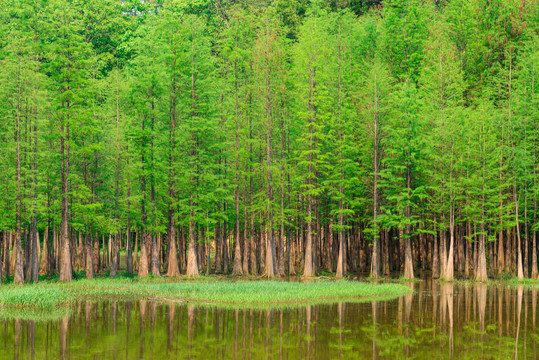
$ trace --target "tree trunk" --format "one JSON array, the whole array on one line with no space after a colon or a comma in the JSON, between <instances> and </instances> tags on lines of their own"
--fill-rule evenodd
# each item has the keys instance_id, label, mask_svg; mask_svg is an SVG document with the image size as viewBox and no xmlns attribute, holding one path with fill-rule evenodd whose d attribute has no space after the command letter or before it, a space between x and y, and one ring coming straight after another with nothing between
<instances>
[{"instance_id":1,"label":"tree trunk","mask_svg":"<svg viewBox=\"0 0 539 360\"><path fill-rule=\"evenodd\" d=\"M47 227L44 232L43 240L43 244L40 258L39 273L41 275L49 274L50 269L49 262L50 253L49 250L49 228Z\"/></svg>"},{"instance_id":2,"label":"tree trunk","mask_svg":"<svg viewBox=\"0 0 539 360\"><path fill-rule=\"evenodd\" d=\"M5 230L4 231L4 239L3 266L3 273L6 278L9 277L10 273L10 255L11 245L10 247L11 241L12 233Z\"/></svg>"},{"instance_id":3,"label":"tree trunk","mask_svg":"<svg viewBox=\"0 0 539 360\"><path fill-rule=\"evenodd\" d=\"M143 229L141 235L140 257L139 261L138 276L141 277L147 277L149 273L148 266L148 234L146 234L146 231L147 230Z\"/></svg>"},{"instance_id":4,"label":"tree trunk","mask_svg":"<svg viewBox=\"0 0 539 360\"><path fill-rule=\"evenodd\" d=\"M21 182L21 162L20 135L21 131L20 118L20 96L17 96L17 112L16 135L16 155L17 167L16 171L17 187L16 209L15 238L15 245L13 250L14 254L14 277L13 284L24 284L23 256L22 252L21 231L21 217L22 205ZM63 162L62 167L63 169Z\"/></svg>"},{"instance_id":5,"label":"tree trunk","mask_svg":"<svg viewBox=\"0 0 539 360\"><path fill-rule=\"evenodd\" d=\"M235 193L235 209L236 217L234 241L234 252L233 275L243 275L242 256L240 244L240 201L239 197L240 189L240 182L239 178L240 174L239 169L239 136L238 107L238 79L237 60L237 56L234 57L235 95L235 173L236 184ZM238 39L236 31L235 42L235 49L237 55L237 41Z\"/></svg>"},{"instance_id":6,"label":"tree trunk","mask_svg":"<svg viewBox=\"0 0 539 360\"><path fill-rule=\"evenodd\" d=\"M61 222L60 245L60 268L58 281L62 282L71 282L72 276L71 251L70 244L68 222L68 201L69 191L68 187L69 179L70 144L69 121L65 121L62 125L62 134L65 135L60 138L62 159L61 166L61 190L62 194L61 207ZM67 107L69 110L69 102Z\"/></svg>"},{"instance_id":7,"label":"tree trunk","mask_svg":"<svg viewBox=\"0 0 539 360\"><path fill-rule=\"evenodd\" d=\"M465 276L468 280L470 277L470 267L471 269L473 259L472 258L472 241L471 222L467 220L467 236L470 238L465 240L466 244L465 264L464 273L465 271Z\"/></svg>"},{"instance_id":8,"label":"tree trunk","mask_svg":"<svg viewBox=\"0 0 539 360\"><path fill-rule=\"evenodd\" d=\"M410 234L410 228L409 230L410 225L406 225L405 234L403 237L403 232L404 231L400 230L401 239L405 240L404 241L404 253L405 257L404 262L404 279L413 279L414 277L413 265L412 254L412 248Z\"/></svg>"},{"instance_id":9,"label":"tree trunk","mask_svg":"<svg viewBox=\"0 0 539 360\"><path fill-rule=\"evenodd\" d=\"M248 221L247 204L245 204L244 211L244 224L243 247L243 259L242 257L243 262L242 264L243 270L243 274L248 276L249 272L249 246L248 225ZM247 189L245 189L245 199L247 199Z\"/></svg>"},{"instance_id":10,"label":"tree trunk","mask_svg":"<svg viewBox=\"0 0 539 360\"><path fill-rule=\"evenodd\" d=\"M504 271L505 267L504 260L505 259L503 241L503 229L500 227L500 228L498 236L498 248L497 259L498 257L497 265L498 269L497 270L498 274L500 274ZM501 227L501 219L500 221L500 225Z\"/></svg>"},{"instance_id":11,"label":"tree trunk","mask_svg":"<svg viewBox=\"0 0 539 360\"><path fill-rule=\"evenodd\" d=\"M199 275L195 241L194 227L193 210L191 210L189 222L189 235L187 267L187 276L192 277L198 277ZM190 201L190 206L193 207L193 200Z\"/></svg>"},{"instance_id":12,"label":"tree trunk","mask_svg":"<svg viewBox=\"0 0 539 360\"><path fill-rule=\"evenodd\" d=\"M222 255L221 232L222 231L220 225L221 223L219 219L216 224L215 235L215 273L217 274L221 273L222 269ZM219 205L216 209L220 210Z\"/></svg>"},{"instance_id":13,"label":"tree trunk","mask_svg":"<svg viewBox=\"0 0 539 360\"><path fill-rule=\"evenodd\" d=\"M86 230L85 242L85 246L84 246L86 257L85 255L86 261L85 268L86 274L86 278L91 280L94 276L93 270L94 270L92 253L93 249L92 242L93 242L91 234L87 231Z\"/></svg>"},{"instance_id":14,"label":"tree trunk","mask_svg":"<svg viewBox=\"0 0 539 360\"><path fill-rule=\"evenodd\" d=\"M531 248L532 254L532 261L531 278L535 280L539 278L538 270L537 265L537 247L536 234L537 232L534 228L532 235L532 250Z\"/></svg>"},{"instance_id":15,"label":"tree trunk","mask_svg":"<svg viewBox=\"0 0 539 360\"><path fill-rule=\"evenodd\" d=\"M270 278L275 276L275 253L274 240L273 217L273 203L272 164L272 110L273 112L270 76L270 59L267 59L266 78L266 142L267 186L267 197L268 197L266 230L268 233L266 237L265 252L266 252L265 269L265 275ZM269 56L269 40L270 42L269 26L268 22L266 22L266 55Z\"/></svg>"},{"instance_id":16,"label":"tree trunk","mask_svg":"<svg viewBox=\"0 0 539 360\"><path fill-rule=\"evenodd\" d=\"M433 236L433 240L432 261L432 277L435 278L439 278L440 273L439 270L439 250L438 237L438 233L436 230L436 226L435 229ZM434 224L436 224L436 217L434 220Z\"/></svg>"},{"instance_id":17,"label":"tree trunk","mask_svg":"<svg viewBox=\"0 0 539 360\"><path fill-rule=\"evenodd\" d=\"M486 282L488 280L487 273L486 261L485 246L485 241L486 235L482 234L481 233L477 251L478 253L476 281ZM484 224L481 224L482 233L484 232Z\"/></svg>"},{"instance_id":18,"label":"tree trunk","mask_svg":"<svg viewBox=\"0 0 539 360\"><path fill-rule=\"evenodd\" d=\"M139 255L138 257L139 251L139 232L138 227L135 232L135 243L134 247L133 266L133 270L138 272L139 266Z\"/></svg>"},{"instance_id":19,"label":"tree trunk","mask_svg":"<svg viewBox=\"0 0 539 360\"><path fill-rule=\"evenodd\" d=\"M449 249L446 267L445 280L448 281L453 281L454 275L454 240L455 236L454 213L454 209L453 200L451 200L450 217L450 240Z\"/></svg>"},{"instance_id":20,"label":"tree trunk","mask_svg":"<svg viewBox=\"0 0 539 360\"><path fill-rule=\"evenodd\" d=\"M174 216L171 212L170 217L170 222L168 238L168 252L167 275L169 277L175 277L180 275L178 264L176 244L176 230Z\"/></svg>"},{"instance_id":21,"label":"tree trunk","mask_svg":"<svg viewBox=\"0 0 539 360\"><path fill-rule=\"evenodd\" d=\"M346 273L346 249L344 241L344 206L342 197L344 196L344 188L343 184L344 180L343 159L342 149L343 145L343 133L341 121L341 29L339 23L338 38L338 119L338 124L339 128L338 130L339 152L339 167L341 182L339 186L339 192L340 196L339 203L339 214L338 245L338 254L336 274L336 278L342 278Z\"/></svg>"},{"instance_id":22,"label":"tree trunk","mask_svg":"<svg viewBox=\"0 0 539 360\"><path fill-rule=\"evenodd\" d=\"M411 213L410 205L407 205L405 209L405 215L407 219L407 223L405 227L405 246L404 250L405 254L404 271L404 279L414 279L413 262L412 256L411 233L411 227L410 223ZM411 186L411 171L410 164L407 164L407 184L408 200L411 196L410 192Z\"/></svg>"},{"instance_id":23,"label":"tree trunk","mask_svg":"<svg viewBox=\"0 0 539 360\"><path fill-rule=\"evenodd\" d=\"M157 277L160 276L159 265L159 252L157 240L157 235L152 235L151 238L151 263L150 261L152 275Z\"/></svg>"},{"instance_id":24,"label":"tree trunk","mask_svg":"<svg viewBox=\"0 0 539 360\"><path fill-rule=\"evenodd\" d=\"M118 233L116 232L113 237L112 244L112 259L111 266L110 277L114 278L116 276L118 269Z\"/></svg>"}]
</instances>

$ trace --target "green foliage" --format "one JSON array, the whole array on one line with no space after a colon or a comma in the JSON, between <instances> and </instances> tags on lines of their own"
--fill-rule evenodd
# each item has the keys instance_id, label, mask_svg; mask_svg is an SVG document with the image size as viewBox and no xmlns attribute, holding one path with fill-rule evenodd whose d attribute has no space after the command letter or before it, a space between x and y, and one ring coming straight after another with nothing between
<instances>
[{"instance_id":1,"label":"green foliage","mask_svg":"<svg viewBox=\"0 0 539 360\"><path fill-rule=\"evenodd\" d=\"M199 242L215 236L217 224L240 224L240 230L268 228L272 221L274 229L301 230L308 221L331 236L342 230L350 234L359 223L366 238L375 239L383 229L393 234L409 227L411 236L448 229L451 212L457 224L468 222L475 228L467 239L475 241L480 234L492 242L498 233L521 224L529 232L539 229L535 204L539 191L537 178L538 56L537 6L536 2L456 0L435 4L414 0L392 0L368 10L365 2L285 1L259 2L167 1L163 3L132 1L3 1L5 11L0 14L0 194L0 230L15 230L17 208L20 204L22 228L29 229L35 216L38 230L58 229L62 195L60 146L69 124L70 163L68 185L70 231L103 235L134 230L166 235L173 215L176 226L185 228L193 219ZM17 145L21 152L21 203L17 203ZM377 220L373 220L376 178ZM21 138L17 144L16 126L21 125ZM309 217L306 210L310 200L314 208Z\"/></svg>"}]
</instances>

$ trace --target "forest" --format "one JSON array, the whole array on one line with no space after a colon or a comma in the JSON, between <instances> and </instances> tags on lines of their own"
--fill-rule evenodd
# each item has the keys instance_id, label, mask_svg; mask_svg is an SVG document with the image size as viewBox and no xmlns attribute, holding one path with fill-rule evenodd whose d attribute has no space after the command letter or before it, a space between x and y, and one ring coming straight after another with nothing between
<instances>
[{"instance_id":1,"label":"forest","mask_svg":"<svg viewBox=\"0 0 539 360\"><path fill-rule=\"evenodd\" d=\"M121 269L140 277L219 274L275 276L333 274L338 278L361 272L375 279L399 272L407 280L423 274L447 280L510 277L538 279L539 101L536 73L539 62L539 2L531 0L166 0L160 2L136 0L2 0L0 19L0 280L17 284L38 281L39 275L57 275L59 281L68 282L74 277L116 276Z\"/></svg>"}]
</instances>

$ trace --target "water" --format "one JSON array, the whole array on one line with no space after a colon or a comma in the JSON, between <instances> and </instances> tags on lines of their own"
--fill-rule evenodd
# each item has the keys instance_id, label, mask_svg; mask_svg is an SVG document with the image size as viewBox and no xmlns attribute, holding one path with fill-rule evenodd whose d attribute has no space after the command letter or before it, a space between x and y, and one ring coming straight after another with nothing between
<instances>
[{"instance_id":1,"label":"water","mask_svg":"<svg viewBox=\"0 0 539 360\"><path fill-rule=\"evenodd\" d=\"M3 313L4 318L0 320L0 359L288 359L395 359L404 358L427 359L485 359L536 358L539 336L536 330L537 314L537 289L520 286L443 284L427 280L409 285L415 289L415 293L389 302L343 303L287 309L221 309L213 307L199 307L189 304L146 301L122 302L81 302L73 305L68 315L41 314L39 320L28 320L31 315L25 314L23 319L13 318L14 314ZM47 320L47 315L61 317Z\"/></svg>"}]
</instances>

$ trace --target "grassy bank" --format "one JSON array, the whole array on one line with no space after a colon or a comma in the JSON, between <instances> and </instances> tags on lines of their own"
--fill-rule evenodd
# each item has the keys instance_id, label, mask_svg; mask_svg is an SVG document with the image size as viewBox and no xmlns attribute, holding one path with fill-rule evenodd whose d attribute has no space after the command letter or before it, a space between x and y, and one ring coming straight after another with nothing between
<instances>
[{"instance_id":1,"label":"grassy bank","mask_svg":"<svg viewBox=\"0 0 539 360\"><path fill-rule=\"evenodd\" d=\"M376 299L383 299L401 296L412 291L402 284L375 284L352 281L317 281L309 282L249 281L234 281L224 278L172 279L164 278L147 278L143 279L124 277L114 279L104 278L89 280L80 280L67 284L50 281L46 281L35 284L27 284L22 286L4 285L0 287L0 307L7 308L20 307L50 308L65 305L78 300L139 300L182 301L202 304L255 307L289 306L343 301L354 302Z\"/></svg>"}]
</instances>

